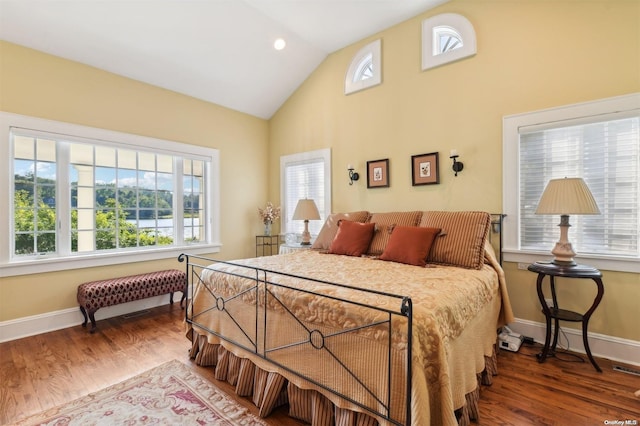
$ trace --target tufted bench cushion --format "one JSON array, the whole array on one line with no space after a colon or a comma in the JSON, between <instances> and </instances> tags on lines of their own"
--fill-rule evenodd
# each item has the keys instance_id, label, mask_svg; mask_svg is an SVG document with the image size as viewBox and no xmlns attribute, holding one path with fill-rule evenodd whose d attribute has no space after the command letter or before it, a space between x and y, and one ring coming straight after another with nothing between
<instances>
[{"instance_id":1,"label":"tufted bench cushion","mask_svg":"<svg viewBox=\"0 0 640 426\"><path fill-rule=\"evenodd\" d=\"M170 293L170 303L173 304L173 292L178 291L183 293L181 303L186 297L186 272L173 269L161 271L97 281L87 282L78 286L77 299L84 318L83 327L87 326L88 316L92 324L91 333L95 333L96 325L94 314L100 308Z\"/></svg>"}]
</instances>

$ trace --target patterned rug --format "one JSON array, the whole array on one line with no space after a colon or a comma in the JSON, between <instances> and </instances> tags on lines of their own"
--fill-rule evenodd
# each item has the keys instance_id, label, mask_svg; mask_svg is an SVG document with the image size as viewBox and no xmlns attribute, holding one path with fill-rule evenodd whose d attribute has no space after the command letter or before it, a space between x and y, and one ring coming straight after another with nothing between
<instances>
[{"instance_id":1,"label":"patterned rug","mask_svg":"<svg viewBox=\"0 0 640 426\"><path fill-rule=\"evenodd\" d=\"M225 394L206 379L202 377L177 360L173 360L115 385L60 406L22 420L18 425L170 425L180 425L261 426L266 424Z\"/></svg>"}]
</instances>

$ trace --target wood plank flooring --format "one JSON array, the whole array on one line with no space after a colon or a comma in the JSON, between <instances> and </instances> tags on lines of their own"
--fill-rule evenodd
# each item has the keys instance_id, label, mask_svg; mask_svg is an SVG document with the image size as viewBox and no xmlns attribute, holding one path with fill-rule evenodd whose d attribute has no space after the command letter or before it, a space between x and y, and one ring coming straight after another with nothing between
<instances>
[{"instance_id":1,"label":"wood plank flooring","mask_svg":"<svg viewBox=\"0 0 640 426\"><path fill-rule=\"evenodd\" d=\"M183 318L184 312L175 304L160 307L133 316L112 318L98 322L98 331L93 336L79 326L0 344L0 424L9 424L21 418L69 401L119 382L172 359L178 359L212 381L217 386L229 394L233 394L233 389L227 384L213 379L213 369L196 366L188 357L189 343L184 334ZM480 405L480 425L550 425L563 424L586 425L604 425L606 421L630 421L627 425L640 424L640 398L633 394L640 389L640 376L613 371L611 360L597 359L604 373L597 373L589 362L575 362L573 357L552 358L540 365L535 358L540 346L522 346L519 353L502 351L499 355L499 373L490 387L483 387ZM286 408L282 407L266 419L270 425L292 426L303 424L286 416ZM241 403L257 415L257 410L249 400L240 398Z\"/></svg>"}]
</instances>

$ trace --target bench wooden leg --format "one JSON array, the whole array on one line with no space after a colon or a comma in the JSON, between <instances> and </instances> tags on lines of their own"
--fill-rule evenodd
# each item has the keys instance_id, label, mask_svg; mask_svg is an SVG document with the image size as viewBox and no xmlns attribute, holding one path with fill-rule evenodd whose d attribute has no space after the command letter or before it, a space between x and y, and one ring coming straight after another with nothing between
<instances>
[{"instance_id":1,"label":"bench wooden leg","mask_svg":"<svg viewBox=\"0 0 640 426\"><path fill-rule=\"evenodd\" d=\"M87 312L85 308L82 306L80 306L81 313L83 314L84 320L82 324L82 327L86 327L89 319L91 322L92 326L90 330L91 335L92 334L96 332L97 327L95 317L95 311L91 311Z\"/></svg>"},{"instance_id":2,"label":"bench wooden leg","mask_svg":"<svg viewBox=\"0 0 640 426\"><path fill-rule=\"evenodd\" d=\"M83 315L84 319L83 324L82 322L82 327L86 327L88 320L87 314L86 311L83 306L80 306L80 310Z\"/></svg>"},{"instance_id":3,"label":"bench wooden leg","mask_svg":"<svg viewBox=\"0 0 640 426\"><path fill-rule=\"evenodd\" d=\"M95 316L95 311L89 311L88 315L92 325L92 327L90 331L89 330L90 334L94 334L97 328L96 323Z\"/></svg>"},{"instance_id":4,"label":"bench wooden leg","mask_svg":"<svg viewBox=\"0 0 640 426\"><path fill-rule=\"evenodd\" d=\"M182 296L180 301L180 305L182 309L183 308L183 302L185 302L185 306L184 307L186 307L186 303L185 300L187 299L188 287L188 282L185 281L184 287L182 291Z\"/></svg>"},{"instance_id":5,"label":"bench wooden leg","mask_svg":"<svg viewBox=\"0 0 640 426\"><path fill-rule=\"evenodd\" d=\"M183 302L185 301L186 297L186 290L182 292L182 296L180 302L180 307L183 308ZM170 303L173 304L173 292L171 292L170 295Z\"/></svg>"}]
</instances>

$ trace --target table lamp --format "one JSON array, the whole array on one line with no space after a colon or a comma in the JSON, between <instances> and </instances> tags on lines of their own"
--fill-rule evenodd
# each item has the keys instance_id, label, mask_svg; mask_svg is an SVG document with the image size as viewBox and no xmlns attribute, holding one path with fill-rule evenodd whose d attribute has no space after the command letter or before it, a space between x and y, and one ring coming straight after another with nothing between
<instances>
[{"instance_id":1,"label":"table lamp","mask_svg":"<svg viewBox=\"0 0 640 426\"><path fill-rule=\"evenodd\" d=\"M553 179L549 181L540 199L535 214L561 215L560 230L560 239L551 252L554 256L553 264L571 266L576 264L573 258L576 254L568 240L569 214L600 214L599 209L591 192L582 178L563 178L561 179Z\"/></svg>"},{"instance_id":2,"label":"table lamp","mask_svg":"<svg viewBox=\"0 0 640 426\"><path fill-rule=\"evenodd\" d=\"M310 237L311 238L308 228L308 224L309 220L319 220L320 218L319 212L315 203L312 199L302 199L298 201L298 202L292 218L294 220L304 220L304 231L302 235L302 240L301 245L311 245Z\"/></svg>"}]
</instances>

